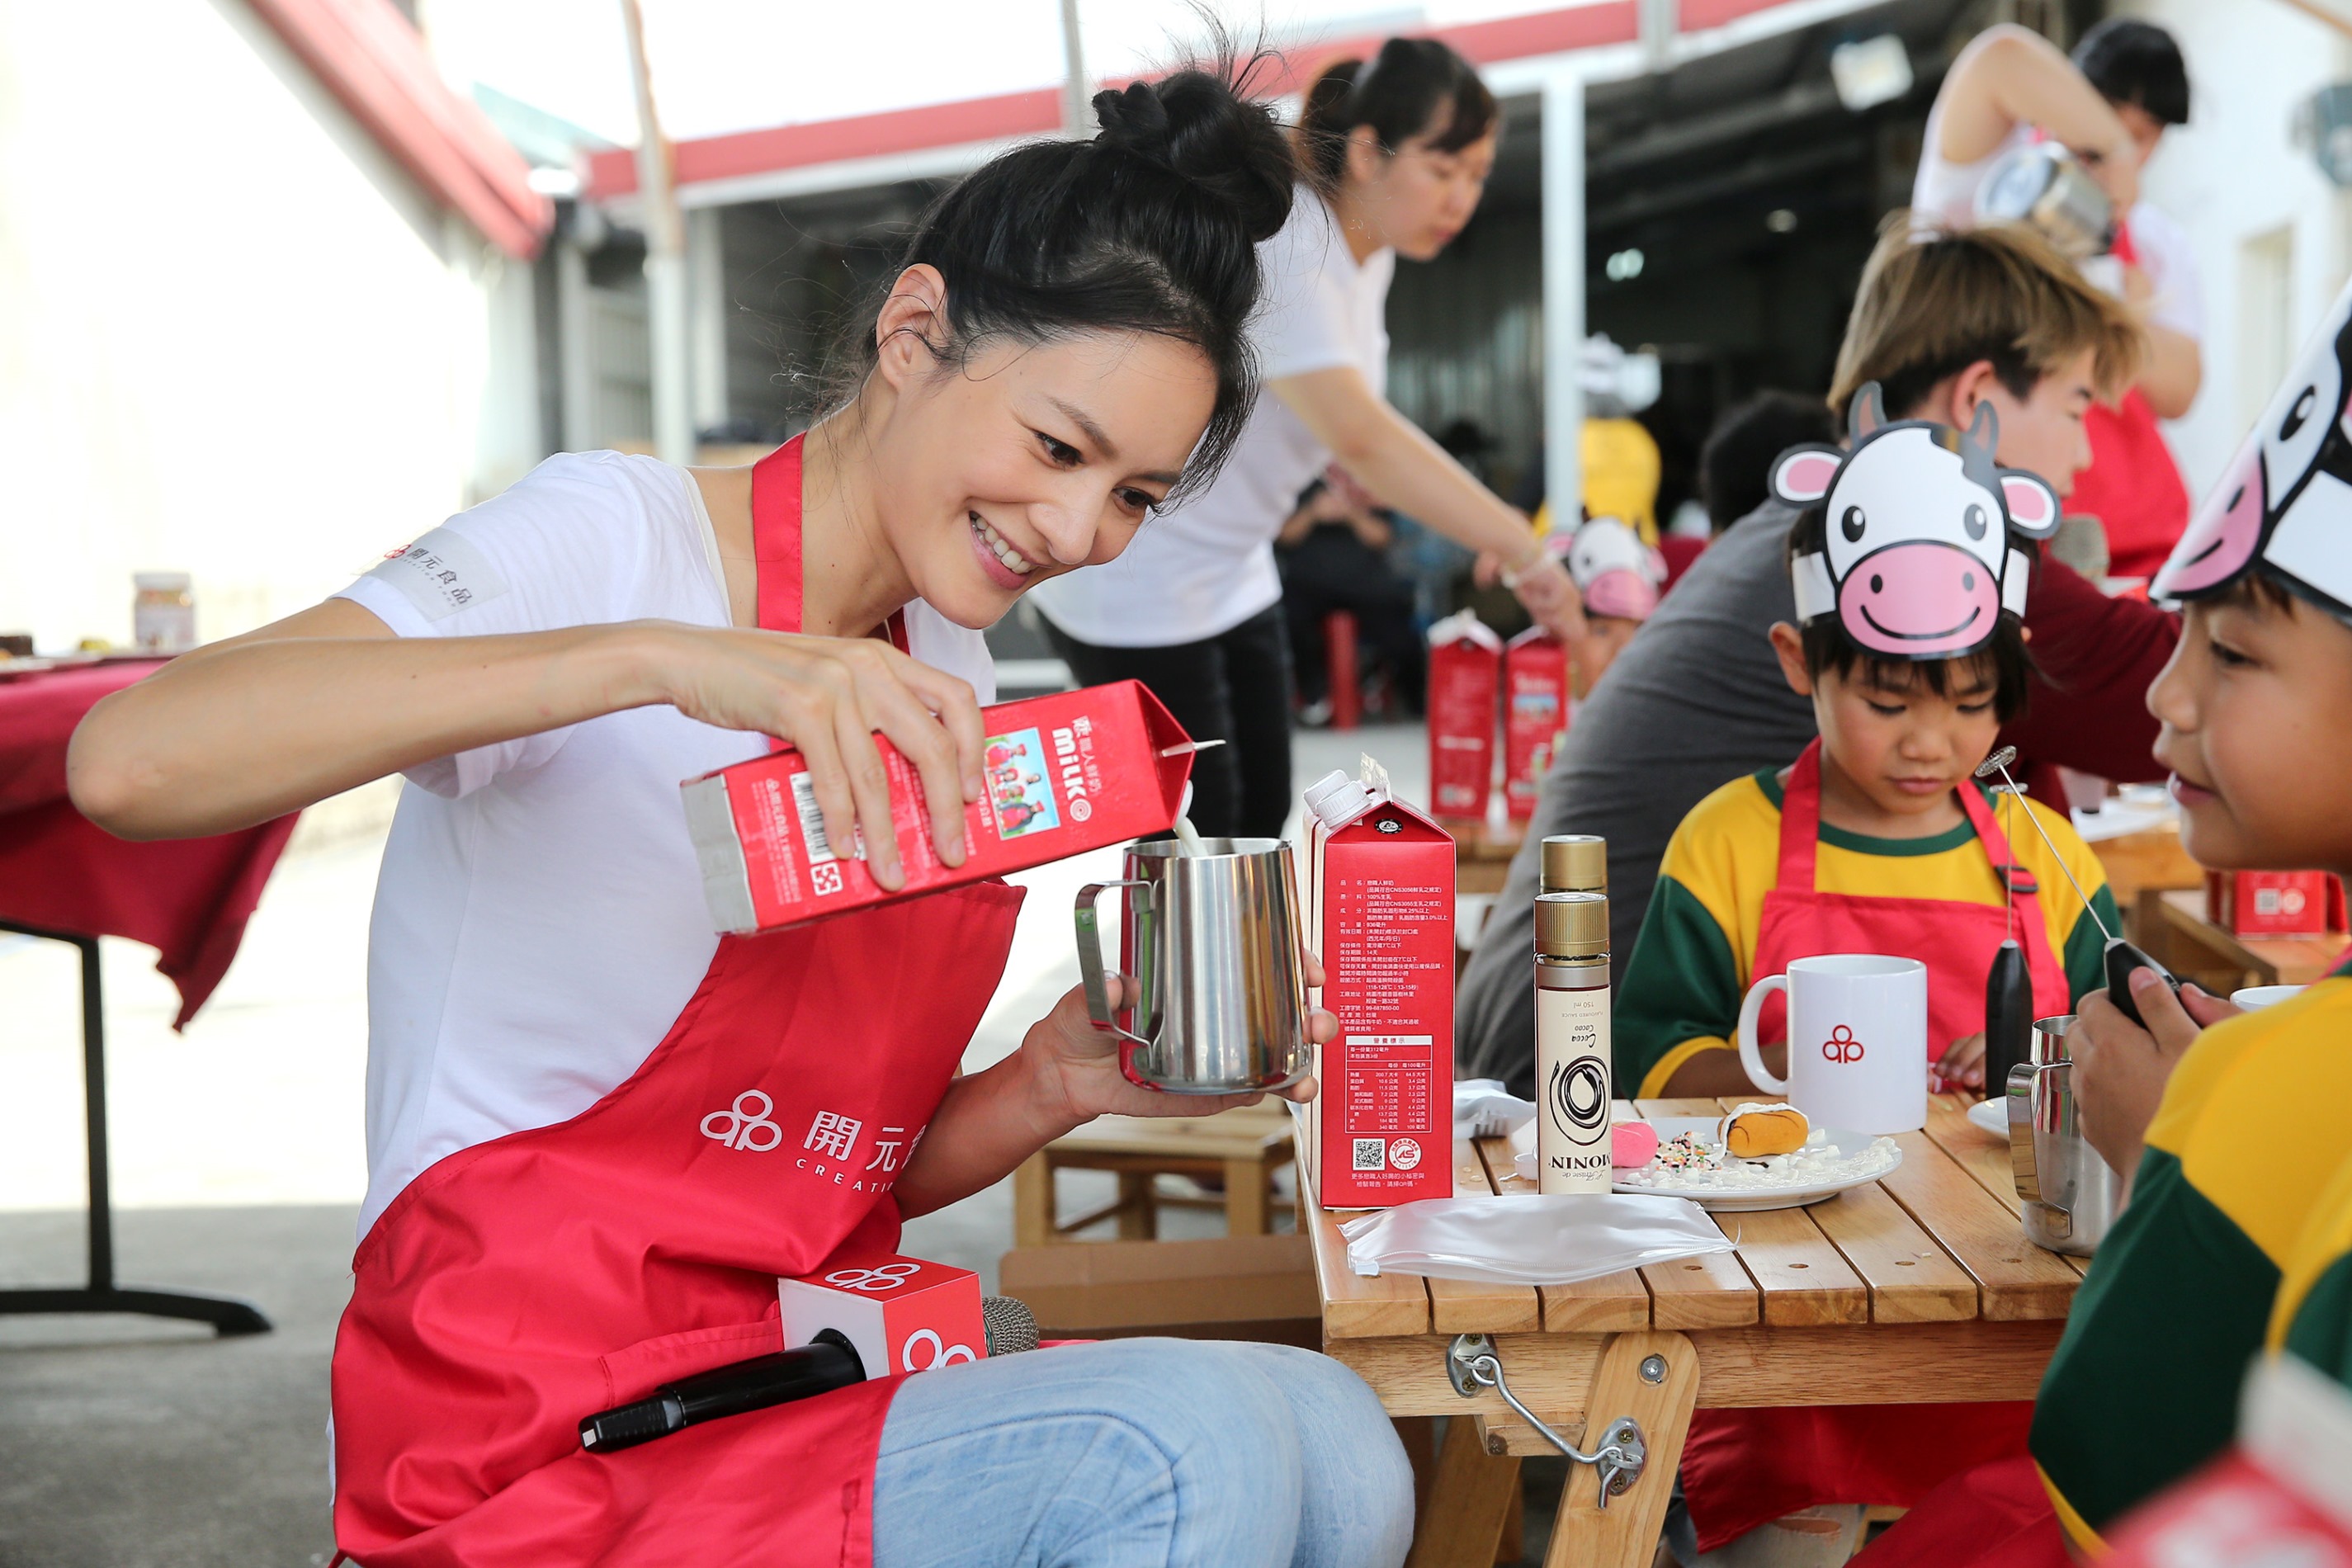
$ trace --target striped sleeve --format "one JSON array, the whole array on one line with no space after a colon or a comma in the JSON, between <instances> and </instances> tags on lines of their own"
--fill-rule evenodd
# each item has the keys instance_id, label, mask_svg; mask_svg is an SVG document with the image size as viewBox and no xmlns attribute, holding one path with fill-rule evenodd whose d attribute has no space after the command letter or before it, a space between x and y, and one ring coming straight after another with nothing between
<instances>
[{"instance_id":1,"label":"striped sleeve","mask_svg":"<svg viewBox=\"0 0 2352 1568\"><path fill-rule=\"evenodd\" d=\"M1621 1093L1646 1099L1661 1095L1667 1079L1689 1058L1703 1050L1729 1048L1743 994L1730 938L1699 898L1680 881L1663 874L1657 882L1614 1001L1612 1021L1614 1076Z\"/></svg>"}]
</instances>

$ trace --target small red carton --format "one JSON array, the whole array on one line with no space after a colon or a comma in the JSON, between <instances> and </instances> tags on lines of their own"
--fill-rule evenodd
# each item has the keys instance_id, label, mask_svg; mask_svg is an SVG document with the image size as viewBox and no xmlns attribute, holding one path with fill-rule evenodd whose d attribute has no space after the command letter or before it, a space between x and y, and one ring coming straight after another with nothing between
<instances>
[{"instance_id":1,"label":"small red carton","mask_svg":"<svg viewBox=\"0 0 2352 1568\"><path fill-rule=\"evenodd\" d=\"M1568 723L1568 664L1564 644L1542 627L1532 627L1509 641L1503 658L1505 799L1509 819L1525 823L1534 816L1540 783Z\"/></svg>"},{"instance_id":2,"label":"small red carton","mask_svg":"<svg viewBox=\"0 0 2352 1568\"><path fill-rule=\"evenodd\" d=\"M880 1255L866 1258L833 1260L834 1266L816 1275L778 1280L785 1349L809 1344L823 1330L834 1329L852 1342L870 1380L972 1361L987 1355L979 1276L967 1269L896 1255Z\"/></svg>"},{"instance_id":3,"label":"small red carton","mask_svg":"<svg viewBox=\"0 0 2352 1568\"><path fill-rule=\"evenodd\" d=\"M893 821L906 871L906 884L896 893L882 890L866 868L863 838L845 857L829 844L803 755L790 747L685 782L680 787L713 921L722 932L764 931L1039 866L1078 853L1169 829L1178 814L1192 764L1192 742L1142 684L1132 680L992 706L982 710L987 730L984 797L966 806L968 858L956 868L939 861L917 770L886 741L876 739L889 777Z\"/></svg>"},{"instance_id":4,"label":"small red carton","mask_svg":"<svg viewBox=\"0 0 2352 1568\"><path fill-rule=\"evenodd\" d=\"M2330 928L2331 879L2326 872L2259 870L2208 873L2208 918L2238 936L2303 936L2326 934Z\"/></svg>"},{"instance_id":5,"label":"small red carton","mask_svg":"<svg viewBox=\"0 0 2352 1568\"><path fill-rule=\"evenodd\" d=\"M1433 626L1429 634L1427 717L1430 750L1430 784L1433 813L1441 819L1456 822L1484 822L1492 785L1502 647L1499 637L1466 609Z\"/></svg>"},{"instance_id":6,"label":"small red carton","mask_svg":"<svg viewBox=\"0 0 2352 1568\"><path fill-rule=\"evenodd\" d=\"M1452 1196L1454 1187L1452 1135L1455 845L1436 821L1389 795L1384 775L1368 761L1369 785L1319 784L1310 795L1307 925L1328 975L1319 1004L1339 1017L1339 1035L1320 1048L1317 1068L1319 1088L1306 1155L1319 1199L1332 1208L1385 1207L1421 1198Z\"/></svg>"}]
</instances>

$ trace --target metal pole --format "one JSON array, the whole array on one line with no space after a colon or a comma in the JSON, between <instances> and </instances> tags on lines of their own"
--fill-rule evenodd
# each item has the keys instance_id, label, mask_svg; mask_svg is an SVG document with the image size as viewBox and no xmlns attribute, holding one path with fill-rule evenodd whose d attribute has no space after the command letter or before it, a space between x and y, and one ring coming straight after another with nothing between
<instances>
[{"instance_id":1,"label":"metal pole","mask_svg":"<svg viewBox=\"0 0 2352 1568\"><path fill-rule=\"evenodd\" d=\"M114 1251L111 1232L110 1160L104 1059L103 998L99 941L79 935L71 940L79 951L83 1017L88 1176L89 1287L93 1292L114 1289Z\"/></svg>"},{"instance_id":2,"label":"metal pole","mask_svg":"<svg viewBox=\"0 0 2352 1568\"><path fill-rule=\"evenodd\" d=\"M1541 124L1541 213L1542 216L1544 420L1546 445L1546 489L1553 528L1573 530L1580 521L1582 494L1580 449L1583 402L1578 374L1585 327L1586 251L1584 187L1584 83L1570 68L1556 69L1543 86Z\"/></svg>"},{"instance_id":3,"label":"metal pole","mask_svg":"<svg viewBox=\"0 0 2352 1568\"><path fill-rule=\"evenodd\" d=\"M655 447L664 461L684 465L694 461L695 445L689 379L689 328L683 220L674 188L670 146L659 129L638 0L621 0L640 128L636 159L639 192L648 245L643 273L646 280Z\"/></svg>"},{"instance_id":4,"label":"metal pole","mask_svg":"<svg viewBox=\"0 0 2352 1568\"><path fill-rule=\"evenodd\" d=\"M1065 78L1063 98L1063 117L1066 132L1074 138L1088 139L1096 132L1090 105L1090 82L1086 70L1079 16L1079 0L1061 0L1060 7L1065 60Z\"/></svg>"}]
</instances>

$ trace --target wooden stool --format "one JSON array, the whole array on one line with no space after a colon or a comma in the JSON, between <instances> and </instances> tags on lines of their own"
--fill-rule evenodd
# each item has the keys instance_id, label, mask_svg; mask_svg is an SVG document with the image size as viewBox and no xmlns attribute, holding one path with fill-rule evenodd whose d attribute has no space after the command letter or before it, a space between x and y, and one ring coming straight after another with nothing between
<instances>
[{"instance_id":1,"label":"wooden stool","mask_svg":"<svg viewBox=\"0 0 2352 1568\"><path fill-rule=\"evenodd\" d=\"M1160 1205L1223 1207L1232 1237L1268 1234L1271 1213L1293 1206L1274 1197L1273 1177L1294 1158L1292 1121L1284 1101L1271 1100L1201 1118L1101 1117L1047 1145L1015 1171L1016 1244L1025 1247L1070 1239L1075 1233L1116 1216L1121 1240L1155 1239ZM1118 1175L1117 1201L1065 1222L1058 1218L1055 1173L1064 1169L1108 1170ZM1223 1179L1223 1198L1164 1196L1155 1190L1155 1177L1164 1173Z\"/></svg>"}]
</instances>

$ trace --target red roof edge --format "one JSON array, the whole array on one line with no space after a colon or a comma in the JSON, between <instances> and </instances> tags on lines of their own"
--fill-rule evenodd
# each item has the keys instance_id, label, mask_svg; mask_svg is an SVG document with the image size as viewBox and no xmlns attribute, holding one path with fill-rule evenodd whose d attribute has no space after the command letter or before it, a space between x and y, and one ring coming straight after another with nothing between
<instances>
[{"instance_id":1,"label":"red roof edge","mask_svg":"<svg viewBox=\"0 0 2352 1568\"><path fill-rule=\"evenodd\" d=\"M680 142L674 146L676 178L681 185L874 156L1054 132L1060 124L1059 89L1045 89ZM1442 39L1477 65L1634 41L1638 37L1638 0L1600 0L1599 4L1416 31ZM1282 57L1281 66L1253 84L1262 95L1299 91L1327 61L1376 50L1381 37L1367 37L1294 50ZM594 154L590 160L584 195L604 202L635 193L635 151L621 149ZM1704 5L1711 17L1767 8L1780 0L1685 0L1685 5Z\"/></svg>"},{"instance_id":2,"label":"red roof edge","mask_svg":"<svg viewBox=\"0 0 2352 1568\"><path fill-rule=\"evenodd\" d=\"M505 253L520 260L534 258L553 220L552 204L529 185L529 166L475 105L456 95L438 75L415 28L386 0L251 0L252 7L375 140L437 199L462 214Z\"/></svg>"}]
</instances>

